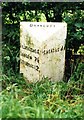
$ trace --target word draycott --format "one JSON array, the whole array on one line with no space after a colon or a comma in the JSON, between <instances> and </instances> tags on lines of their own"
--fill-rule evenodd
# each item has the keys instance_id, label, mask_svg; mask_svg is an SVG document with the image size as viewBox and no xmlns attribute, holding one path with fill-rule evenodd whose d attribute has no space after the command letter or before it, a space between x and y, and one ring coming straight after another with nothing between
<instances>
[{"instance_id":1,"label":"word draycott","mask_svg":"<svg viewBox=\"0 0 84 120\"><path fill-rule=\"evenodd\" d=\"M55 25L53 24L48 24L50 25L46 24L30 24L30 27L55 27Z\"/></svg>"}]
</instances>

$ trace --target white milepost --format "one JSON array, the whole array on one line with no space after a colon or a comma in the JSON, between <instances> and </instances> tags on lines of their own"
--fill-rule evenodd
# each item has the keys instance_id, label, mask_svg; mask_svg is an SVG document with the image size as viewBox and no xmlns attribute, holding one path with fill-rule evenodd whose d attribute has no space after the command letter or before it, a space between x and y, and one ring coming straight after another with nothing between
<instances>
[{"instance_id":1,"label":"white milepost","mask_svg":"<svg viewBox=\"0 0 84 120\"><path fill-rule=\"evenodd\" d=\"M20 73L23 73L24 77L29 81L34 82L41 80L43 77L47 77L51 79L53 81L58 81L62 80L64 75L65 59L65 42L67 31L67 25L66 23L56 22L20 22Z\"/></svg>"}]
</instances>

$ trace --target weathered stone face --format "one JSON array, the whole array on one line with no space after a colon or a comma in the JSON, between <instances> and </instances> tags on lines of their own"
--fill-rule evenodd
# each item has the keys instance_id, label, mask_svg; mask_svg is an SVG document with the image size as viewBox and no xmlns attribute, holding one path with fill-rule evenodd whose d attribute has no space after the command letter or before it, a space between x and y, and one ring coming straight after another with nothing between
<instances>
[{"instance_id":1,"label":"weathered stone face","mask_svg":"<svg viewBox=\"0 0 84 120\"><path fill-rule=\"evenodd\" d=\"M65 42L67 31L67 24L65 23L40 22L20 22L20 72L23 73L24 77L28 80L32 82L34 82L38 81L42 79L42 77L47 77L51 79L53 81L59 81L63 79L64 72L65 60Z\"/></svg>"}]
</instances>

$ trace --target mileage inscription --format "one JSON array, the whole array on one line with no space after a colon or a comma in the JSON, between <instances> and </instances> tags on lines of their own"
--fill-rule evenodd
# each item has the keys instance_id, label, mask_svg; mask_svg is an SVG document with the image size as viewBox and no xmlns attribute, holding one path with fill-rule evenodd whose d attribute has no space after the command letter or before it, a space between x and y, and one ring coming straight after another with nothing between
<instances>
[{"instance_id":1,"label":"mileage inscription","mask_svg":"<svg viewBox=\"0 0 84 120\"><path fill-rule=\"evenodd\" d=\"M36 66L29 63L21 59L21 63L26 65L27 66L28 66L38 71L39 71L39 66Z\"/></svg>"},{"instance_id":2,"label":"mileage inscription","mask_svg":"<svg viewBox=\"0 0 84 120\"><path fill-rule=\"evenodd\" d=\"M65 48L66 47L62 46L59 48L54 48L46 50L47 49L45 49L41 51L38 49L31 48L25 45L21 45L22 49L29 50L27 51L33 52L38 54L43 53L44 55L57 52L63 51ZM21 50L21 56L22 56L31 60L33 60L38 63L39 63L39 57L34 56L26 54L27 53L23 53ZM28 66L38 71L39 71L39 66L36 66L29 63L21 59L21 63L26 65L27 66Z\"/></svg>"},{"instance_id":3,"label":"mileage inscription","mask_svg":"<svg viewBox=\"0 0 84 120\"><path fill-rule=\"evenodd\" d=\"M33 58L34 61L39 63L39 57L35 57L27 54L26 53L22 53L21 51L21 56L25 57L32 60Z\"/></svg>"},{"instance_id":4,"label":"mileage inscription","mask_svg":"<svg viewBox=\"0 0 84 120\"><path fill-rule=\"evenodd\" d=\"M41 53L46 54L57 52L63 51L65 48L66 47L62 46L59 48L60 47L56 48L48 49L49 50L45 49L41 51L38 49L34 49L25 45L21 45L22 48L31 52L33 52L39 54Z\"/></svg>"}]
</instances>

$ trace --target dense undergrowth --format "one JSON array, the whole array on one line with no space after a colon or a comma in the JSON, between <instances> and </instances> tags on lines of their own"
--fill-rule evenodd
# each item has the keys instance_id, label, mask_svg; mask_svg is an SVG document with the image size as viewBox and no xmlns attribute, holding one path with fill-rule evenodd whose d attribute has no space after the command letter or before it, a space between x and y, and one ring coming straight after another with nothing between
<instances>
[{"instance_id":1,"label":"dense undergrowth","mask_svg":"<svg viewBox=\"0 0 84 120\"><path fill-rule=\"evenodd\" d=\"M84 64L82 63L80 63L68 82L61 81L59 82L50 82L48 78L44 78L40 81L35 83L26 83L22 75L21 74L19 75L16 74L8 75L3 74L2 79L2 91L0 94L0 105L2 109L1 108L0 114L5 120L9 118L66 118L83 119L84 115L83 114L84 107L83 109L84 100L83 102L84 96L84 90L83 92L84 84Z\"/></svg>"}]
</instances>

